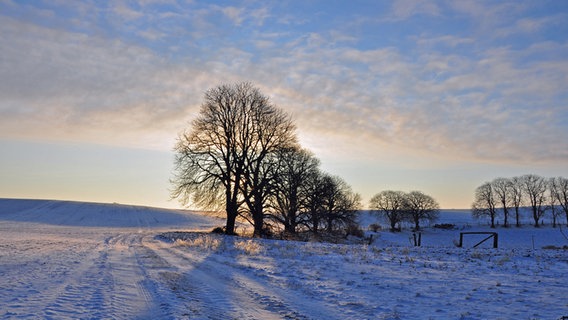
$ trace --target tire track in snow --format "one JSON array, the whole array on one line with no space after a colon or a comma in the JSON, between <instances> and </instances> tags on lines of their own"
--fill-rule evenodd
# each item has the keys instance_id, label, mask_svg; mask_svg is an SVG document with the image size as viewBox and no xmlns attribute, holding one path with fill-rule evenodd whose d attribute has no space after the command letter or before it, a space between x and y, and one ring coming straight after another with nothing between
<instances>
[{"instance_id":1,"label":"tire track in snow","mask_svg":"<svg viewBox=\"0 0 568 320\"><path fill-rule=\"evenodd\" d=\"M79 314L87 312L88 304L98 306L101 310L101 292L84 287L77 281L89 273L95 271L91 266L93 261L99 259L100 245L92 246L88 245L78 246L71 245L72 252L61 252L62 257L56 258L52 261L39 263L29 259L17 259L22 263L20 267L3 272L2 281L12 285L2 289L3 293L12 296L9 304L3 307L3 317L38 318L43 314L43 318L52 318L52 310L57 310L62 305L69 303L75 303L78 307L68 310L67 317L73 317L77 318ZM71 301L69 296L65 297L65 292L78 291L87 291L81 301ZM37 243L41 244L45 243L44 239L39 238ZM18 247L22 243L13 243Z\"/></svg>"},{"instance_id":2,"label":"tire track in snow","mask_svg":"<svg viewBox=\"0 0 568 320\"><path fill-rule=\"evenodd\" d=\"M285 292L274 287L269 284L252 277L241 270L209 257L199 257L190 252L156 241L146 244L147 247L152 247L155 252L169 262L170 265L185 266L185 268L177 271L178 280L177 284L186 294L198 297L209 314L208 318L215 319L260 319L296 319L333 318L338 316L325 307L308 302L312 299L302 299L300 292Z\"/></svg>"},{"instance_id":3,"label":"tire track in snow","mask_svg":"<svg viewBox=\"0 0 568 320\"><path fill-rule=\"evenodd\" d=\"M147 319L159 318L163 315L156 306L156 295L151 292L146 272L138 257L138 251L140 251L142 234L132 233L124 233L111 238L107 241L108 249L108 262L106 267L111 277L111 294L108 302L113 319L118 319L149 318Z\"/></svg>"},{"instance_id":4,"label":"tire track in snow","mask_svg":"<svg viewBox=\"0 0 568 320\"><path fill-rule=\"evenodd\" d=\"M106 254L104 251L99 253L98 257L91 265L92 260L88 260L82 264L80 268L58 289L54 301L46 305L44 312L45 318L55 319L66 318L85 318L86 316L94 318L102 318L105 299L104 285L108 280L108 276L101 271L106 259Z\"/></svg>"},{"instance_id":5,"label":"tire track in snow","mask_svg":"<svg viewBox=\"0 0 568 320\"><path fill-rule=\"evenodd\" d=\"M211 286L211 279L200 277L188 276L193 269L193 265L185 260L181 260L149 242L143 244L146 251L145 257L152 257L145 262L151 278L161 285L160 292L163 297L162 307L174 318L186 317L193 319L234 319L237 317L232 316L236 311L230 307L230 302L216 288ZM243 316L239 319L250 319L252 318Z\"/></svg>"},{"instance_id":6,"label":"tire track in snow","mask_svg":"<svg viewBox=\"0 0 568 320\"><path fill-rule=\"evenodd\" d=\"M52 319L69 318L78 318L147 319L159 318L162 314L158 312L159 308L154 308L154 297L147 289L145 285L147 282L144 271L138 260L135 247L140 246L140 235L136 234L122 233L109 238L96 249L94 253L84 260L59 288L45 295L53 297L51 302L46 303L44 310L44 318Z\"/></svg>"}]
</instances>

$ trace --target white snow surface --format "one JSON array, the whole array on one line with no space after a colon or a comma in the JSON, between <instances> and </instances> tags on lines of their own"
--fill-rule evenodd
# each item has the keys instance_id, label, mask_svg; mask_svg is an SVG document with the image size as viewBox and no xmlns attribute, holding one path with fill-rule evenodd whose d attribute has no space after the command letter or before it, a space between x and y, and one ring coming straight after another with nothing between
<instances>
[{"instance_id":1,"label":"white snow surface","mask_svg":"<svg viewBox=\"0 0 568 320\"><path fill-rule=\"evenodd\" d=\"M568 250L559 248L568 243L558 228L547 225L539 229L529 226L491 229L470 219L466 211L444 211L438 223L455 223L454 231L425 228L422 232L422 247L411 247L412 232L391 233L387 231L373 233L373 243L336 244L253 239L206 234L212 227L222 225L223 221L191 212L111 204L98 204L60 201L0 199L0 318L5 319L559 319L568 314ZM473 235L464 238L464 249L453 245L462 231L493 231L499 233L499 249L493 249L489 240L477 248L472 248L480 239ZM362 225L373 220L372 216L365 216Z\"/></svg>"}]
</instances>

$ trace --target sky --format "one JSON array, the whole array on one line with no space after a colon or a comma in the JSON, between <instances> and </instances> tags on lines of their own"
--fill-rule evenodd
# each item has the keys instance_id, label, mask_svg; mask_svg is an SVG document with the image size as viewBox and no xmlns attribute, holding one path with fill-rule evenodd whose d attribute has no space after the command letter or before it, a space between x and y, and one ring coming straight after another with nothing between
<instances>
[{"instance_id":1,"label":"sky","mask_svg":"<svg viewBox=\"0 0 568 320\"><path fill-rule=\"evenodd\" d=\"M246 81L252 82L279 107L293 117L301 144L320 158L323 170L343 178L363 199L364 207L375 193L385 190L419 190L434 197L443 208L470 208L476 187L497 177L510 177L530 173L546 176L568 176L568 1L453 1L370 1L309 0L305 1L203 1L161 0L118 1L0 1L0 197L56 199L123 203L175 208L181 205L170 197L174 144L179 133L188 127L198 111L205 91L218 85Z\"/></svg>"}]
</instances>

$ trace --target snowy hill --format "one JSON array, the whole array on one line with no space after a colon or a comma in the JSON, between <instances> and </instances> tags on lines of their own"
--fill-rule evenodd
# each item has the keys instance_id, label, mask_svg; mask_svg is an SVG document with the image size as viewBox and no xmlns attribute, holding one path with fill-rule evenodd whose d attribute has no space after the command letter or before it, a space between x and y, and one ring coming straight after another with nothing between
<instances>
[{"instance_id":1,"label":"snowy hill","mask_svg":"<svg viewBox=\"0 0 568 320\"><path fill-rule=\"evenodd\" d=\"M155 208L127 205L48 200L0 199L0 221L13 221L42 223L63 226L94 227L118 227L122 228L137 227L176 227L181 228L185 226L196 228L208 228L212 226L218 226L222 221L187 211Z\"/></svg>"}]
</instances>

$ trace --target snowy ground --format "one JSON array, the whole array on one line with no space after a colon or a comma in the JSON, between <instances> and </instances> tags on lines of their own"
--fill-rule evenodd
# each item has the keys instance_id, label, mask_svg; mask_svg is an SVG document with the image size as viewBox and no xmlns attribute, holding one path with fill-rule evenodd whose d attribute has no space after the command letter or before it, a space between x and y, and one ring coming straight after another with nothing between
<instances>
[{"instance_id":1,"label":"snowy ground","mask_svg":"<svg viewBox=\"0 0 568 320\"><path fill-rule=\"evenodd\" d=\"M568 244L558 229L547 227L536 230L531 227L499 229L500 249L484 245L472 250L475 239L468 239L463 248L456 248L453 243L461 231L427 229L422 233L423 248L410 247L411 232L396 233L381 232L374 235L373 245L339 245L259 240L218 236L186 231L207 230L222 223L217 220L185 212L128 206L49 201L0 200L0 318L79 319L103 318L128 319L446 319L557 319L568 315L568 250L543 250L543 246L553 245L558 247ZM454 222L464 219L460 225L468 230L489 230L472 222L468 216L455 212L441 218Z\"/></svg>"}]
</instances>

